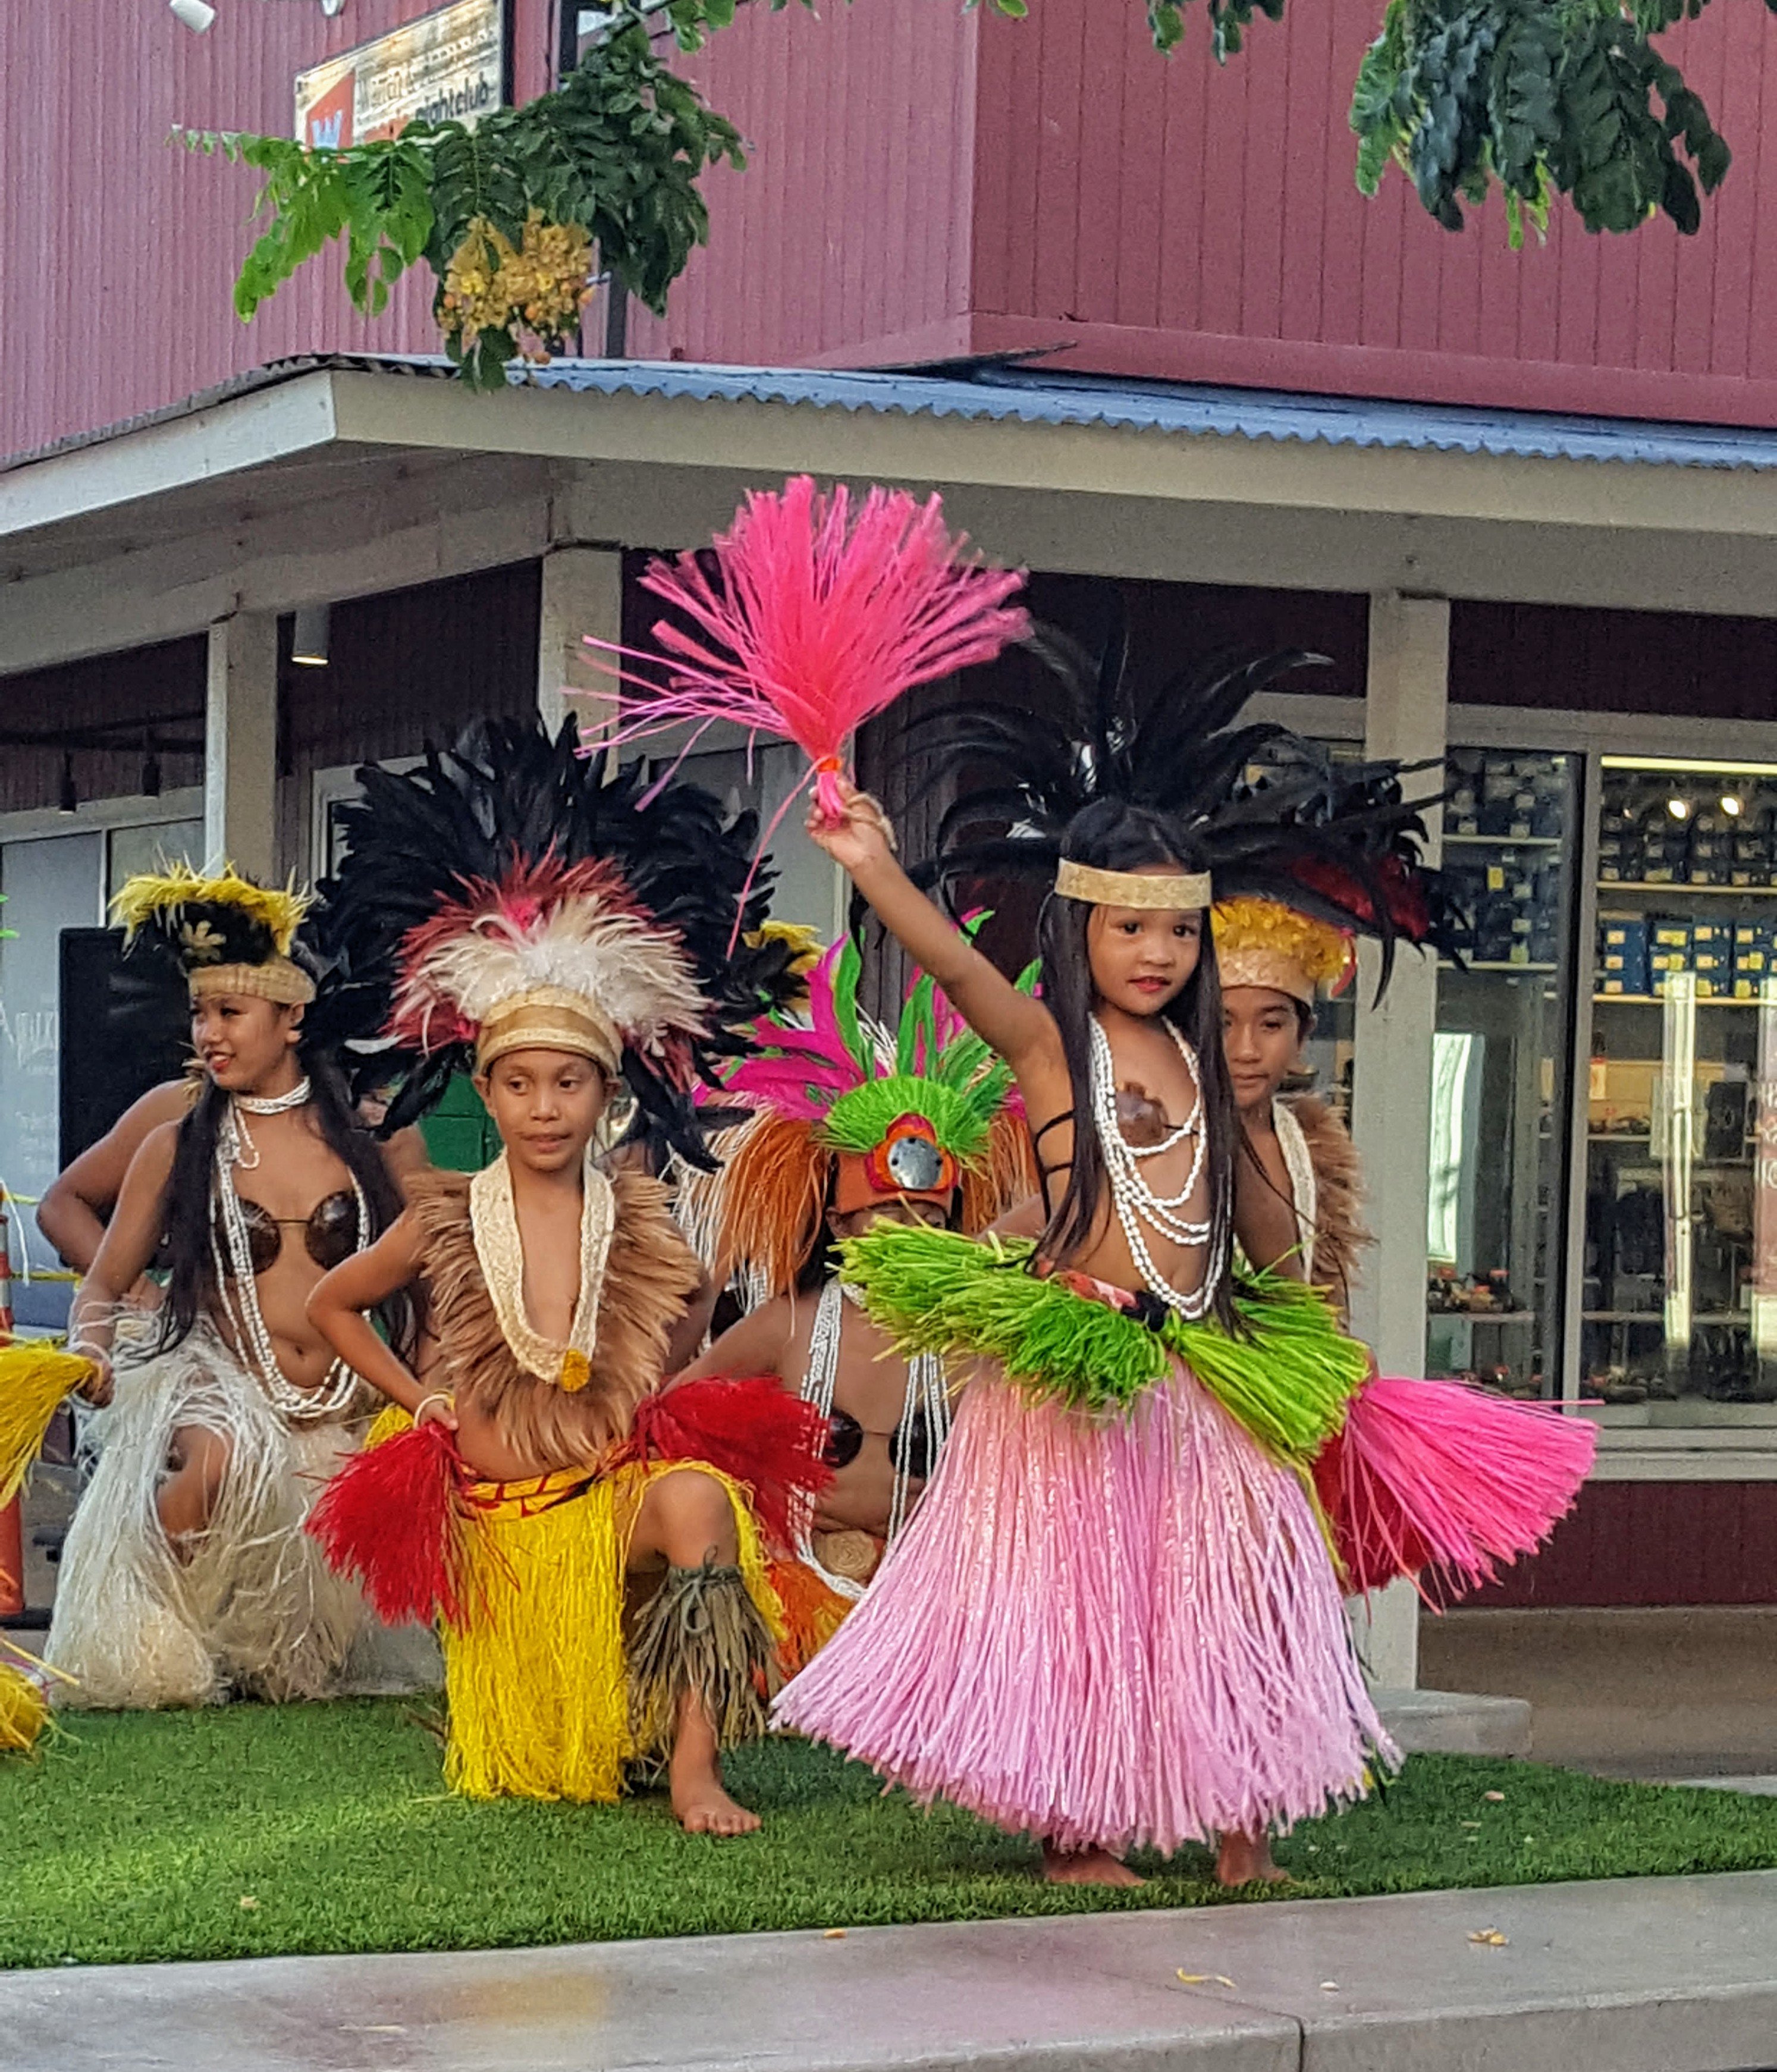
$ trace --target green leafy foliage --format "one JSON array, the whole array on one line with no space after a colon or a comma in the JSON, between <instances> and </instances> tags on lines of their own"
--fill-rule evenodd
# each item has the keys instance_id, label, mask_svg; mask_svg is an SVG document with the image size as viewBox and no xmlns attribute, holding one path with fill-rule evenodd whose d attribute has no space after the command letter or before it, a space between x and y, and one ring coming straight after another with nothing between
<instances>
[{"instance_id":1,"label":"green leafy foliage","mask_svg":"<svg viewBox=\"0 0 1777 2072\"><path fill-rule=\"evenodd\" d=\"M284 138L229 133L181 133L187 147L252 166L264 175L253 216L265 227L241 268L233 299L243 321L330 242L345 241L345 284L354 306L373 315L385 307L391 283L423 258L438 277L441 316L446 269L478 219L516 245L529 216L584 228L598 247L603 265L652 310L663 312L668 289L708 233L708 215L697 183L713 164L745 165L740 134L655 54L640 17L623 18L560 88L520 108L495 110L471 130L455 122L409 125L399 137L328 151ZM445 340L472 386L499 387L522 341L512 327ZM672 14L681 42L702 23L718 27L732 14L732 0L680 0Z\"/></svg>"},{"instance_id":2,"label":"green leafy foliage","mask_svg":"<svg viewBox=\"0 0 1777 2072\"><path fill-rule=\"evenodd\" d=\"M1565 195L1589 230L1628 232L1662 212L1688 235L1700 227L1701 195L1713 194L1727 171L1731 154L1699 97L1654 45L1659 35L1701 13L1709 0L1389 0L1380 33L1368 51L1355 84L1349 118L1358 138L1357 183L1365 195L1375 195L1391 162L1407 173L1425 210L1450 230L1463 228L1465 207L1479 205L1496 184L1503 194L1511 242L1520 245L1526 222L1543 231L1553 199ZM1285 0L1206 0L1213 53L1220 60L1238 51L1256 13L1281 19ZM1187 0L1145 0L1153 41L1165 52L1183 39Z\"/></svg>"},{"instance_id":3,"label":"green leafy foliage","mask_svg":"<svg viewBox=\"0 0 1777 2072\"><path fill-rule=\"evenodd\" d=\"M1365 194L1374 194L1391 162L1407 172L1425 210L1452 231L1464 226L1464 204L1479 204L1496 183L1505 197L1508 230L1516 245L1527 220L1541 229L1553 196L1566 195L1589 231L1629 232L1662 211L1687 235L1701 224L1700 193L1713 193L1727 171L1730 154L1701 101L1649 39L1687 14L1697 14L1705 0L1644 0L1633 14L1604 0L1390 0L1381 33L1366 55L1354 92L1350 121L1359 140L1357 181Z\"/></svg>"}]
</instances>

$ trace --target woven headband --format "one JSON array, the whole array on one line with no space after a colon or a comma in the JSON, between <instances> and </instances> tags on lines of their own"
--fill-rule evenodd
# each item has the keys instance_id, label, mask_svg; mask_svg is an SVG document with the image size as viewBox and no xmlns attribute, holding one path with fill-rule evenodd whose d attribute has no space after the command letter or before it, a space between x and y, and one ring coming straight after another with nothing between
<instances>
[{"instance_id":1,"label":"woven headband","mask_svg":"<svg viewBox=\"0 0 1777 2072\"><path fill-rule=\"evenodd\" d=\"M479 1032L476 1049L477 1070L486 1071L498 1059L514 1050L534 1048L555 1050L590 1058L610 1075L619 1071L623 1048L621 1035L591 998L560 987L541 986L510 997L489 1011Z\"/></svg>"},{"instance_id":2,"label":"woven headband","mask_svg":"<svg viewBox=\"0 0 1777 2072\"><path fill-rule=\"evenodd\" d=\"M1211 880L1208 873L1154 875L1100 870L1064 859L1059 865L1055 886L1057 894L1095 905L1115 906L1143 911L1190 911L1208 906L1211 902Z\"/></svg>"},{"instance_id":3,"label":"woven headband","mask_svg":"<svg viewBox=\"0 0 1777 2072\"><path fill-rule=\"evenodd\" d=\"M262 998L280 1005L303 1005L314 1001L316 989L311 976L291 960L276 955L263 963L198 965L187 973L191 1000L224 995Z\"/></svg>"}]
</instances>

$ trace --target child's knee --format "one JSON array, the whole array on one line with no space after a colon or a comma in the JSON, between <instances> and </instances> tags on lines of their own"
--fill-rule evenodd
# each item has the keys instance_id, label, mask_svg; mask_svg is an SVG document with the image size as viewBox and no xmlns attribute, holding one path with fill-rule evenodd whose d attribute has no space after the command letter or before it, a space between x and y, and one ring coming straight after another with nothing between
<instances>
[{"instance_id":1,"label":"child's knee","mask_svg":"<svg viewBox=\"0 0 1777 2072\"><path fill-rule=\"evenodd\" d=\"M713 1556L719 1561L733 1561L738 1550L731 1500L724 1485L712 1475L694 1469L682 1469L663 1478L655 1485L662 1551L675 1566L694 1566Z\"/></svg>"}]
</instances>

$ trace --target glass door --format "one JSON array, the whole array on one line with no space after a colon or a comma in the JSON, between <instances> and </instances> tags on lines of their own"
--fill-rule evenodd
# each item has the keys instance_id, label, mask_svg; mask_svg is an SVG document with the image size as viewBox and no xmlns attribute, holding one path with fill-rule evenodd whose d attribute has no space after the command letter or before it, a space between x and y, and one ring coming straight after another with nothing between
<instances>
[{"instance_id":1,"label":"glass door","mask_svg":"<svg viewBox=\"0 0 1777 2072\"><path fill-rule=\"evenodd\" d=\"M1606 1424L1655 1426L1777 1424L1777 767L1709 760L1602 758L1597 929L1590 1056L1582 1388Z\"/></svg>"},{"instance_id":2,"label":"glass door","mask_svg":"<svg viewBox=\"0 0 1777 2072\"><path fill-rule=\"evenodd\" d=\"M1434 1055L1427 1252L1427 1375L1466 1379L1524 1399L1559 1396L1562 1239L1570 1047L1568 1005L1573 888L1569 862L1577 820L1577 758L1532 750L1454 749L1448 756L1442 861L1475 926L1472 952L1462 968L1447 962L1439 971Z\"/></svg>"}]
</instances>

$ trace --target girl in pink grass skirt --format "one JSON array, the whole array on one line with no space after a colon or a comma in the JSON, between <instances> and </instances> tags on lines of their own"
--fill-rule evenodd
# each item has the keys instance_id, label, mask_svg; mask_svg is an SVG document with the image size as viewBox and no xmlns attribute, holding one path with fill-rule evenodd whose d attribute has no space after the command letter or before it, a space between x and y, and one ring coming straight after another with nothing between
<instances>
[{"instance_id":1,"label":"girl in pink grass skirt","mask_svg":"<svg viewBox=\"0 0 1777 2072\"><path fill-rule=\"evenodd\" d=\"M1367 1371L1364 1350L1339 1334L1327 1306L1281 1264L1236 1289L1228 1268L1234 1237L1261 1266L1278 1260L1274 1217L1244 1214L1202 859L1181 821L1107 797L1072 816L1042 923L1045 999L1021 993L957 932L899 866L881 808L848 785L839 816L811 816L810 833L845 870L884 924L1014 1071L1047 1178L1039 1241L976 1243L948 1232L882 1227L846 1247L845 1272L872 1315L911 1347L945 1350L966 1387L948 1450L918 1511L847 1624L780 1696L778 1721L841 1749L923 1798L944 1797L1008 1829L1039 1836L1051 1880L1130 1883L1125 1852L1219 1840L1222 1882L1275 1877L1267 1835L1365 1791L1372 1758L1394 1758L1365 1690L1306 1470Z\"/></svg>"}]
</instances>

